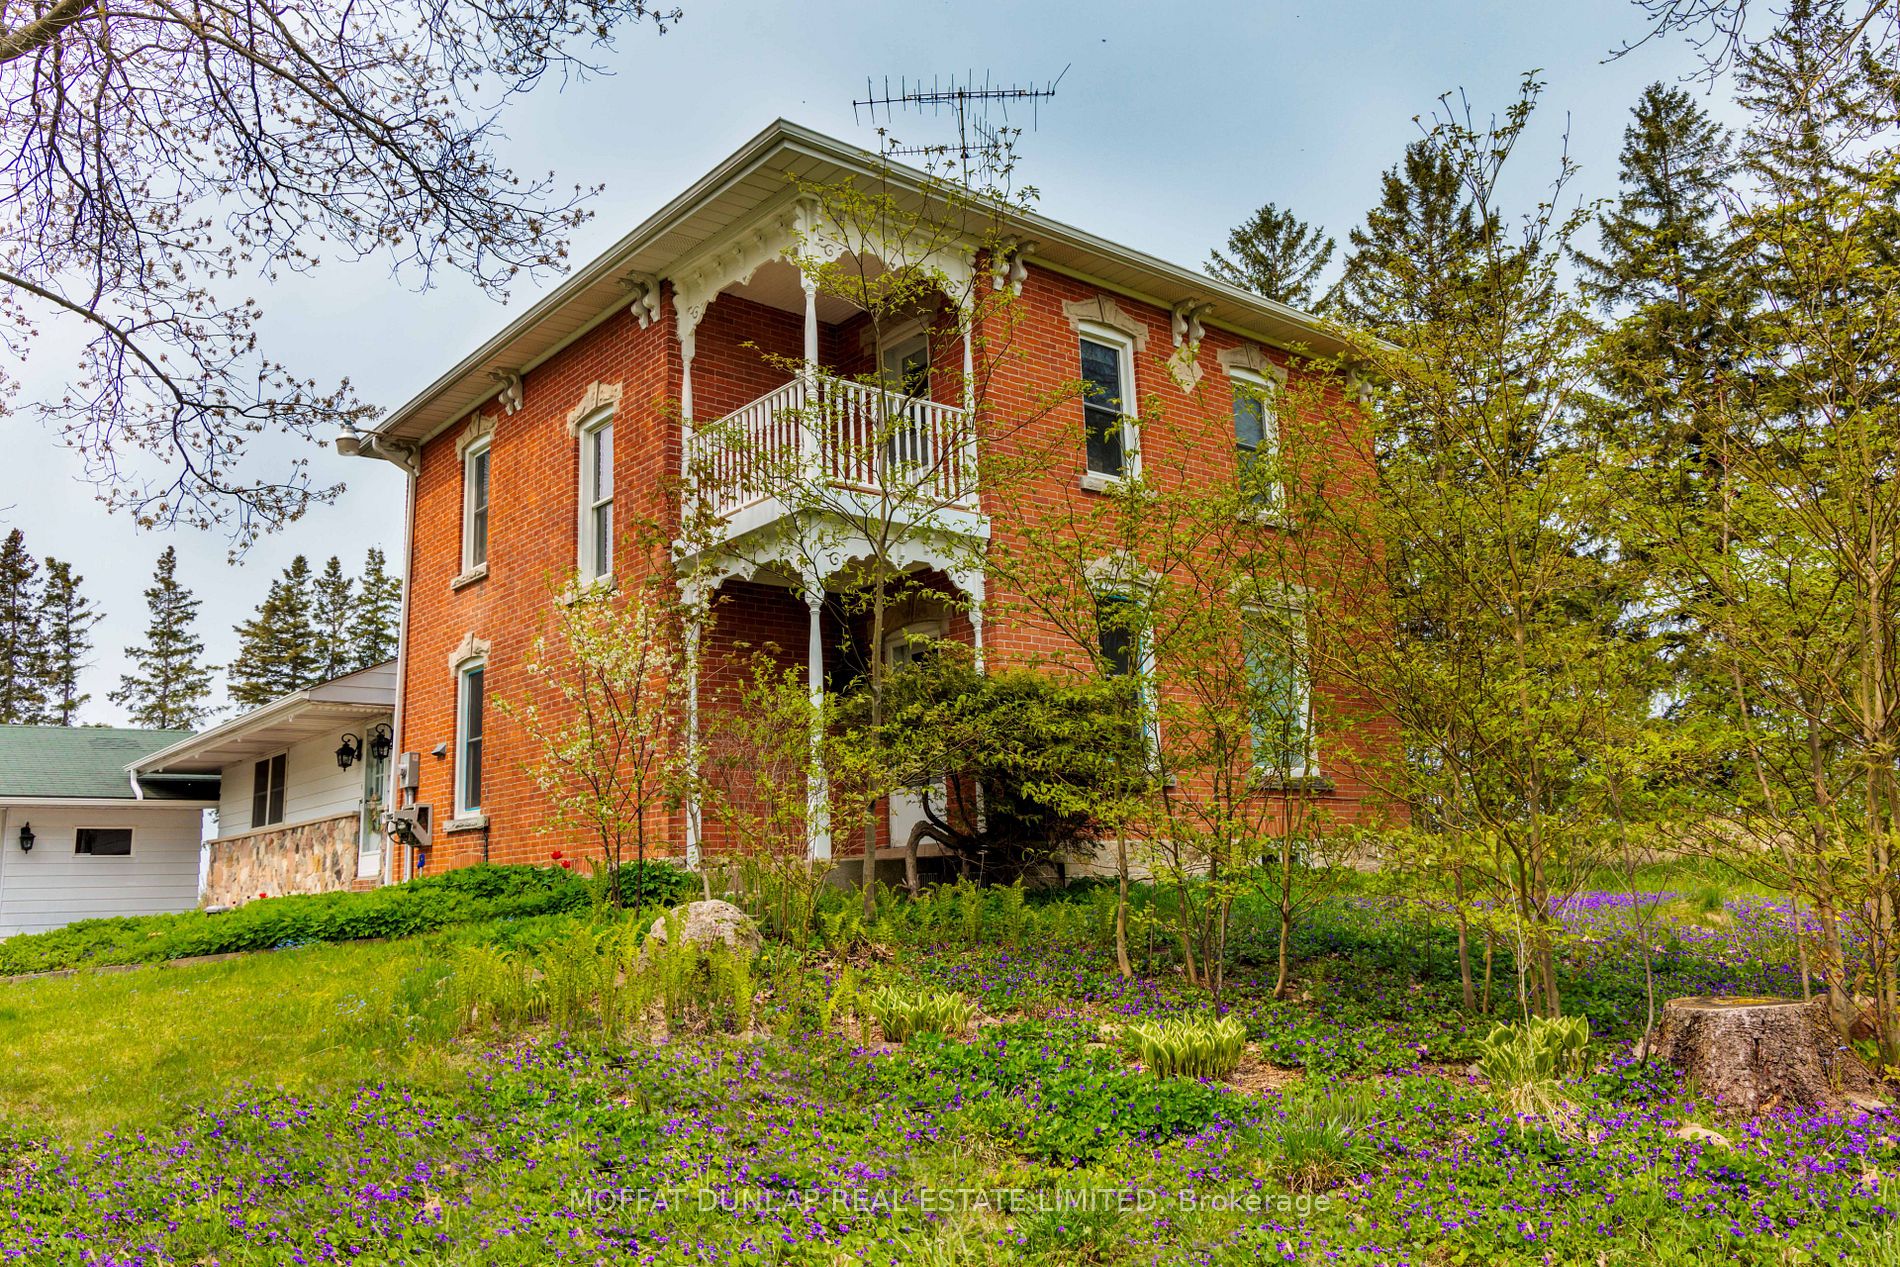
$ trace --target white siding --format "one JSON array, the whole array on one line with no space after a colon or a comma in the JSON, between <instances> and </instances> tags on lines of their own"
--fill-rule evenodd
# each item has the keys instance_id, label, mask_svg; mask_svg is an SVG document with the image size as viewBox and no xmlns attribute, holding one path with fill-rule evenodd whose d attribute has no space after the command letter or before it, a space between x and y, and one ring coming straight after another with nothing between
<instances>
[{"instance_id":1,"label":"white siding","mask_svg":"<svg viewBox=\"0 0 1900 1267\"><path fill-rule=\"evenodd\" d=\"M197 904L203 812L196 808L159 807L147 802L99 808L16 806L0 810L5 825L0 835L0 937L54 928L80 919L189 910ZM122 857L82 855L74 852L77 827L125 827L133 828L132 853ZM36 845L30 853L21 853L16 840L21 823L31 823Z\"/></svg>"},{"instance_id":2,"label":"white siding","mask_svg":"<svg viewBox=\"0 0 1900 1267\"><path fill-rule=\"evenodd\" d=\"M298 743L287 749L284 825L359 812L363 798L365 770L361 759L346 770L339 769L334 755L345 729L366 739L375 725L373 721L365 725L351 724ZM255 760L246 760L223 768L217 834L221 838L250 832Z\"/></svg>"}]
</instances>

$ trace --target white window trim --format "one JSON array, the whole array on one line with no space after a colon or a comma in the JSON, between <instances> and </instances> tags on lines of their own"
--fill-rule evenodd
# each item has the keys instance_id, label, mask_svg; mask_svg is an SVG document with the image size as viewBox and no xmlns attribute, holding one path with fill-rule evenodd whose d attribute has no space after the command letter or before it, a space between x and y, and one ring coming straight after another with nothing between
<instances>
[{"instance_id":1,"label":"white window trim","mask_svg":"<svg viewBox=\"0 0 1900 1267\"><path fill-rule=\"evenodd\" d=\"M1243 622L1258 619L1264 622L1270 607L1276 606L1292 613L1298 645L1296 649L1296 666L1299 670L1300 706L1303 715L1304 751L1299 765L1283 771L1289 780L1317 780L1323 777L1318 754L1318 737L1313 708L1313 683L1304 663L1297 658L1304 654L1310 635L1306 625L1307 609L1304 592L1291 591L1280 601L1256 601L1243 610ZM1250 737L1255 746L1251 762L1256 779L1278 777L1282 771L1265 767L1261 761L1256 734ZM1249 693L1253 690L1251 666L1247 666ZM1249 631L1242 629L1243 640Z\"/></svg>"},{"instance_id":2,"label":"white window trim","mask_svg":"<svg viewBox=\"0 0 1900 1267\"><path fill-rule=\"evenodd\" d=\"M476 671L483 671L485 696L487 656L468 658L456 666L454 772L452 797L454 810L453 818L458 821L482 815L481 805L467 805L466 777L468 769L465 728L470 674ZM487 768L487 710L485 697L482 702L483 720L483 766Z\"/></svg>"},{"instance_id":3,"label":"white window trim","mask_svg":"<svg viewBox=\"0 0 1900 1267\"><path fill-rule=\"evenodd\" d=\"M602 572L591 571L592 562L598 552L593 530L594 510L604 504L610 507L610 520L615 502L614 474L610 469L606 497L598 501L589 500L589 492L595 484L593 465L594 435L603 428L614 425L616 417L614 408L606 407L579 423L575 430L579 445L577 493L577 576L583 585L611 585L613 581L613 531L610 526L606 555L608 567ZM617 433L613 441L613 460L617 465L621 438Z\"/></svg>"},{"instance_id":4,"label":"white window trim","mask_svg":"<svg viewBox=\"0 0 1900 1267\"><path fill-rule=\"evenodd\" d=\"M461 572L453 584L459 585L486 575L488 549L491 543L492 531L484 532L483 559L473 560L474 510L475 481L470 476L476 457L491 454L491 436L482 436L469 444L463 452L462 461L463 490ZM492 530L493 488L493 464L490 456L488 466L488 528Z\"/></svg>"},{"instance_id":5,"label":"white window trim","mask_svg":"<svg viewBox=\"0 0 1900 1267\"><path fill-rule=\"evenodd\" d=\"M289 777L289 749L282 749L251 761L252 781L250 804L250 816L254 821L259 817L256 811L257 767L274 761L281 756L284 760L284 804L282 815L276 820L267 823L255 821L250 822L248 830L255 831L280 828L284 826L289 807L288 789ZM269 814L269 794L267 782L264 814Z\"/></svg>"},{"instance_id":6,"label":"white window trim","mask_svg":"<svg viewBox=\"0 0 1900 1267\"><path fill-rule=\"evenodd\" d=\"M1140 396L1136 378L1136 339L1127 332L1114 326L1094 321L1075 321L1078 368L1080 356L1080 342L1084 340L1115 348L1120 355L1124 397L1116 403L1121 413L1124 472L1119 475L1088 470L1086 439L1083 455L1085 465L1080 485L1084 490L1104 492L1139 478L1142 470L1138 408Z\"/></svg>"},{"instance_id":7,"label":"white window trim","mask_svg":"<svg viewBox=\"0 0 1900 1267\"><path fill-rule=\"evenodd\" d=\"M1269 453L1269 460L1277 462L1281 453L1282 431L1280 424L1279 403L1283 396L1286 377L1285 371L1267 362L1265 371L1230 363L1226 367L1232 388L1237 396L1243 389L1257 394L1262 402L1262 436L1260 452ZM1285 522L1286 495L1283 482L1276 480L1270 501L1258 504L1248 516L1264 523L1279 524ZM1239 448L1237 438L1235 444L1237 477Z\"/></svg>"},{"instance_id":8,"label":"white window trim","mask_svg":"<svg viewBox=\"0 0 1900 1267\"><path fill-rule=\"evenodd\" d=\"M1131 630L1133 642L1132 676L1136 679L1143 709L1142 728L1148 750L1145 755L1155 769L1159 769L1161 761L1161 737L1158 665L1150 629ZM1099 655L1099 611L1104 601L1113 600L1130 603L1148 602L1153 595L1144 592L1148 587L1140 582L1104 586L1091 591L1098 616L1097 643Z\"/></svg>"}]
</instances>

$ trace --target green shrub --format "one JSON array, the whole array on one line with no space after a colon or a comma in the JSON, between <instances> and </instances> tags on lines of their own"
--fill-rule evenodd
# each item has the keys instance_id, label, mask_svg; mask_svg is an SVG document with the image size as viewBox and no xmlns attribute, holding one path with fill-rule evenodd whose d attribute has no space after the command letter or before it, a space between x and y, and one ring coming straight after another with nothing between
<instances>
[{"instance_id":1,"label":"green shrub","mask_svg":"<svg viewBox=\"0 0 1900 1267\"><path fill-rule=\"evenodd\" d=\"M915 1037L926 1034L942 1034L959 1038L967 1032L977 1013L976 1005L955 992L931 992L919 994L912 990L888 987L863 995L864 1010L877 1021L886 1042L908 1043Z\"/></svg>"},{"instance_id":2,"label":"green shrub","mask_svg":"<svg viewBox=\"0 0 1900 1267\"><path fill-rule=\"evenodd\" d=\"M1245 1047L1246 1027L1237 1017L1176 1019L1134 1023L1128 1027L1127 1034L1136 1055L1155 1076L1221 1080L1232 1074Z\"/></svg>"},{"instance_id":3,"label":"green shrub","mask_svg":"<svg viewBox=\"0 0 1900 1267\"><path fill-rule=\"evenodd\" d=\"M1554 1115L1562 1102L1557 1090L1559 1082L1582 1073L1590 1032L1588 1020L1583 1017L1532 1018L1524 1026L1497 1024L1479 1044L1479 1071L1516 1114Z\"/></svg>"}]
</instances>

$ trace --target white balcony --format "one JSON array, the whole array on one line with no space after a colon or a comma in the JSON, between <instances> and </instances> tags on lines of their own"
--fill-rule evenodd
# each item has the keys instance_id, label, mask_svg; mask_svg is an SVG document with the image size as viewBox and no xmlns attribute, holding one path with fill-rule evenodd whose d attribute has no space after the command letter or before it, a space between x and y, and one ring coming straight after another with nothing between
<instances>
[{"instance_id":1,"label":"white balcony","mask_svg":"<svg viewBox=\"0 0 1900 1267\"><path fill-rule=\"evenodd\" d=\"M844 508L896 520L929 521L951 532L986 534L977 495L975 440L964 409L819 373L804 374L691 435L687 468L728 541L787 515Z\"/></svg>"}]
</instances>

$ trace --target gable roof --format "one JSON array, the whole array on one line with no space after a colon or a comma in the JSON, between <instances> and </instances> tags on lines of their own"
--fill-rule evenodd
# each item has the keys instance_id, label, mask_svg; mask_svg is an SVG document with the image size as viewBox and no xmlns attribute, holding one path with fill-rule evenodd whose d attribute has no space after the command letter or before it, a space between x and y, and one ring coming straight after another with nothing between
<instances>
[{"instance_id":1,"label":"gable roof","mask_svg":"<svg viewBox=\"0 0 1900 1267\"><path fill-rule=\"evenodd\" d=\"M139 799L127 774L128 764L191 735L191 731L12 725L0 727L0 799L29 798L68 799ZM216 779L211 779L208 798L203 779L186 783L163 781L143 786L145 799L180 800L216 799Z\"/></svg>"},{"instance_id":2,"label":"gable roof","mask_svg":"<svg viewBox=\"0 0 1900 1267\"><path fill-rule=\"evenodd\" d=\"M599 256L585 264L411 400L394 410L374 429L377 434L410 444L422 442L492 399L504 374L527 374L631 300L624 280L635 273L668 278L672 269L788 193L789 178L827 184L882 174L898 187L921 193L935 183L923 171L888 163L867 151L780 118ZM1111 292L1166 308L1190 298L1215 305L1204 322L1279 347L1333 356L1346 350L1340 338L1318 317L1032 212L1008 215L1010 230L1037 243L1032 263L1091 282Z\"/></svg>"}]
</instances>

